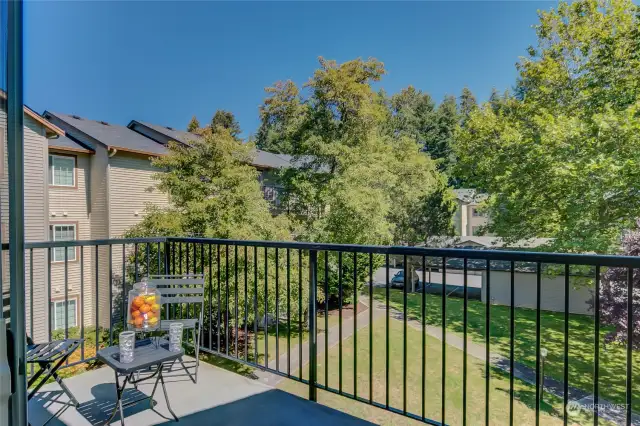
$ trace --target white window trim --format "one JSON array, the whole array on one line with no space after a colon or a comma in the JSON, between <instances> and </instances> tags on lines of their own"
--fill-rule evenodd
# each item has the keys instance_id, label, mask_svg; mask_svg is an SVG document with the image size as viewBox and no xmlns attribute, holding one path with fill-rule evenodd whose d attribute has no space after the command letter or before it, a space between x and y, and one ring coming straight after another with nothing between
<instances>
[{"instance_id":1,"label":"white window trim","mask_svg":"<svg viewBox=\"0 0 640 426\"><path fill-rule=\"evenodd\" d=\"M58 187L73 188L76 186L76 171L77 159L75 156L63 155L49 153L49 185L54 187ZM67 185L54 182L54 176L52 163L51 158L57 158L67 160L73 160L72 177L72 185Z\"/></svg>"},{"instance_id":2,"label":"white window trim","mask_svg":"<svg viewBox=\"0 0 640 426\"><path fill-rule=\"evenodd\" d=\"M66 241L73 241L77 240L77 223L50 223L50 237L51 241L55 241L55 226L64 226L73 227L74 232L74 236L73 240L63 240ZM77 252L76 247L68 247L66 251L74 253L71 255L67 255L67 262L73 262L77 260ZM64 263L65 260L63 255L63 259L56 259L55 252L56 254L55 247L51 251L51 263ZM74 250L68 250L69 248Z\"/></svg>"},{"instance_id":3,"label":"white window trim","mask_svg":"<svg viewBox=\"0 0 640 426\"><path fill-rule=\"evenodd\" d=\"M56 322L56 314L55 316L56 308L56 304L62 304L64 310L64 305L65 301L64 299L50 300L50 313L51 311L51 305L53 305L53 316L51 320L52 330L64 330L66 325L67 329L73 327L78 327L78 297L68 298L68 303L74 302L74 309L68 312L73 312L73 314L75 325L62 324L59 328Z\"/></svg>"}]
</instances>

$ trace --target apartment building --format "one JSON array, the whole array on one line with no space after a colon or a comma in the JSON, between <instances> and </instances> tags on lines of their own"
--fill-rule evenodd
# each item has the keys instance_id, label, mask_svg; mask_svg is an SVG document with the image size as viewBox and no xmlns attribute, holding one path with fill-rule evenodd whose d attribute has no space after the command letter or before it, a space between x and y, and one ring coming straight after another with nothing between
<instances>
[{"instance_id":1,"label":"apartment building","mask_svg":"<svg viewBox=\"0 0 640 426\"><path fill-rule=\"evenodd\" d=\"M25 105L24 110L24 149L25 153L24 168L25 228L25 238L27 242L44 241L48 239L48 188L47 165L48 141L64 135L64 131L46 120ZM34 291L28 291L26 297L27 319L31 312L47 312L48 297L43 284L46 280L46 252L34 250L26 255L26 276L33 279L26 282L29 287L31 280L34 284ZM5 100L5 93L0 90L0 159L0 228L1 243L8 243L9 192L6 132L7 124L7 114ZM9 269L8 252L4 251L1 256L2 282L2 293L9 292ZM33 316L33 324L28 324L30 336L42 337L47 335L35 331L46 330L47 318ZM29 267L33 263L33 272Z\"/></svg>"},{"instance_id":2,"label":"apartment building","mask_svg":"<svg viewBox=\"0 0 640 426\"><path fill-rule=\"evenodd\" d=\"M474 189L455 189L457 208L454 217L455 235L464 237L469 236L478 236L482 227L488 224L489 220L488 216L480 209L480 205L488 198L487 194L481 193Z\"/></svg>"},{"instance_id":3,"label":"apartment building","mask_svg":"<svg viewBox=\"0 0 640 426\"><path fill-rule=\"evenodd\" d=\"M201 137L196 134L134 120L125 126L45 110L44 121L61 130L57 138L48 140L47 192L45 232L41 239L55 241L108 239L121 237L127 230L141 221L147 205L168 206L169 197L157 189L153 175L159 171L151 163L152 158L168 154L167 144L171 139L186 144ZM82 322L88 325L109 323L111 296L122 290L122 257L128 255L134 247L115 246L98 248L98 252L82 248L53 249L51 255L50 315L53 328L64 328L65 321L72 327ZM260 171L260 182L273 182L273 170L290 166L290 158L257 149L252 165ZM95 283L96 269L99 286ZM96 264L96 256L103 261ZM95 318L96 307L100 318ZM96 287L100 294L93 294ZM111 259L108 264L104 259Z\"/></svg>"}]
</instances>

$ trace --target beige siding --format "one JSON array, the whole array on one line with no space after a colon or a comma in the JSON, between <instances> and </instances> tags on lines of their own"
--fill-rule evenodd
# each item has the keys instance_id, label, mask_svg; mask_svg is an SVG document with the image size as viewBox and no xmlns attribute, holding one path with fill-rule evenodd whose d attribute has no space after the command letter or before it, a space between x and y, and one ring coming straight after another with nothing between
<instances>
[{"instance_id":1,"label":"beige siding","mask_svg":"<svg viewBox=\"0 0 640 426\"><path fill-rule=\"evenodd\" d=\"M151 177L159 171L151 165L149 157L124 153L119 153L110 159L109 174L110 238L120 238L128 229L142 220L146 205L151 204L163 207L168 206L168 196L157 189L157 182Z\"/></svg>"},{"instance_id":2,"label":"beige siding","mask_svg":"<svg viewBox=\"0 0 640 426\"><path fill-rule=\"evenodd\" d=\"M47 221L47 195L46 184L47 141L43 127L30 118L25 116L24 142L25 156L24 168L25 200L25 238L27 242L43 241L47 239L46 227ZM27 291L27 323L28 331L34 339L41 340L47 338L48 310L46 275L46 259L44 250L33 250L33 273L29 270L30 260L30 252L25 255L26 268L25 275ZM6 140L2 148L2 166L0 176L0 211L3 230L8 230L9 207L8 202L8 173ZM8 290L8 253L3 253L3 269L2 283L3 289ZM0 131L6 135L6 114L5 110L0 110ZM31 308L32 304L34 313L33 318L33 329L31 329ZM8 241L8 235L2 235L3 242ZM33 292L30 289L33 282Z\"/></svg>"},{"instance_id":3,"label":"beige siding","mask_svg":"<svg viewBox=\"0 0 640 426\"><path fill-rule=\"evenodd\" d=\"M96 145L95 153L91 158L91 173L90 178L91 198L90 211L91 239L93 240L109 238L109 192L108 169L109 159L107 149L101 145ZM98 280L96 284L96 252L95 247L89 247L93 271L92 276L91 297L85 303L85 308L95 319L95 311L97 306L100 325L105 327L109 326L109 248L101 245L98 249L97 258ZM98 290L98 296L96 301L96 285Z\"/></svg>"},{"instance_id":4,"label":"beige siding","mask_svg":"<svg viewBox=\"0 0 640 426\"><path fill-rule=\"evenodd\" d=\"M148 156L125 153L118 153L109 160L109 196L110 222L109 226L110 238L120 238L131 227L137 224L143 219L146 206L151 204L163 207L168 205L168 197L157 189L153 175L159 171L152 166ZM113 265L113 279L115 302L121 301L122 296L122 286L123 264L122 260L123 246L118 246L114 248ZM125 248L125 257L129 259L135 248L130 245ZM116 307L116 315L121 313ZM131 282L127 282L127 287L130 288Z\"/></svg>"},{"instance_id":5,"label":"beige siding","mask_svg":"<svg viewBox=\"0 0 640 426\"><path fill-rule=\"evenodd\" d=\"M81 240L91 240L91 227L89 215L90 195L90 190L89 180L91 156L87 154L78 154L73 156L76 160L76 167L75 171L76 187L68 188L49 186L49 225L58 224L72 224L76 226L76 239ZM85 307L83 318L86 325L93 324L93 311L86 306L90 299L86 295L92 295L93 290L91 286L92 266L90 250L76 248L76 261L68 262L67 269L67 298L78 300L77 304L79 308L81 289L85 295ZM54 262L51 266L52 300L65 300L65 267L64 262ZM68 153L50 150L50 154L69 155ZM82 310L78 308L77 319L80 325ZM82 262L80 260L80 253L84 254ZM84 270L81 275L81 263Z\"/></svg>"}]
</instances>

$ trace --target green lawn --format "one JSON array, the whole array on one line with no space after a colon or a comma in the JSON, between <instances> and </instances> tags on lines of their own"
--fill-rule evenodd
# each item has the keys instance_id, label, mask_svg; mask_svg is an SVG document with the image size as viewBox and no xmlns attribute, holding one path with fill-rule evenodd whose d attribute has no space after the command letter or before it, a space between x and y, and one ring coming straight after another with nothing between
<instances>
[{"instance_id":1,"label":"green lawn","mask_svg":"<svg viewBox=\"0 0 640 426\"><path fill-rule=\"evenodd\" d=\"M418 424L402 416L328 392L319 391L318 401L323 404L378 424L393 425ZM427 335L426 340L426 372L425 377L426 393L425 416L441 421L441 342ZM448 347L446 359L446 423L453 424L462 424L462 372L463 356L462 351ZM420 415L422 390L421 379L421 332L408 327L407 342L409 358L407 374L407 411ZM389 385L390 405L402 409L403 399L403 329L400 321L391 321L390 340L390 381ZM485 403L485 376L484 363L468 356L467 420L469 424L484 423ZM373 323L373 399L384 404L386 395L385 374L385 319L379 319ZM492 368L490 386L490 424L508 424L509 412L509 381L507 376ZM535 424L535 388L516 380L514 408L514 424ZM358 396L369 398L369 327L358 332L357 369L357 380ZM343 392L354 393L354 338L349 338L343 342ZM562 400L548 396L543 403L540 421L544 425L562 424L560 417ZM328 367L328 383L331 388L339 389L339 347L330 348ZM279 385L281 389L304 397L308 397L308 389L306 385L288 380ZM318 363L318 382L325 384L325 369L324 356L320 355ZM582 417L571 420L584 424L593 421ZM308 377L307 367L303 377Z\"/></svg>"},{"instance_id":2,"label":"green lawn","mask_svg":"<svg viewBox=\"0 0 640 426\"><path fill-rule=\"evenodd\" d=\"M569 382L571 386L591 392L593 388L594 360L594 319L584 315L569 315ZM615 344L604 345L604 338L608 330L601 327L600 372L600 397L605 398L611 402L624 403L626 388L626 347ZM544 311L541 314L541 346L549 350L545 366L545 374L563 380L564 328L564 314ZM515 357L517 362L534 367L536 359L536 311L532 309L518 308L515 314ZM509 357L509 340L510 307L491 305L490 351ZM468 336L473 341L484 343L485 335L485 304L476 300L468 300ZM463 302L462 298L448 297L447 302L447 330L462 334L463 330ZM426 322L431 325L441 326L442 322L441 296L437 295L427 295L426 312ZM410 318L421 319L421 294L409 294L407 307ZM633 369L633 411L640 411L640 368ZM401 311L403 295L401 290L391 290L391 306ZM385 289L375 288L374 297L380 301L385 301ZM634 364L640 367L640 353L634 352Z\"/></svg>"}]
</instances>

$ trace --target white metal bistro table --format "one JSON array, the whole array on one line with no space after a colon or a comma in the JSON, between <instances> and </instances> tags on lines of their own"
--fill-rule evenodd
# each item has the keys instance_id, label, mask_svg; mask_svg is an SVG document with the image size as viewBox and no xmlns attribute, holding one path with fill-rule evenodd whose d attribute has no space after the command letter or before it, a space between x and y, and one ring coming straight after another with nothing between
<instances>
[{"instance_id":1,"label":"white metal bistro table","mask_svg":"<svg viewBox=\"0 0 640 426\"><path fill-rule=\"evenodd\" d=\"M135 342L134 359L131 363L120 363L120 351L118 346L108 347L97 352L97 358L115 371L117 399L113 412L105 424L110 424L119 410L122 425L124 425L124 408L148 400L153 408L153 398L159 382L161 384L168 409L175 420L179 420L171 408L163 377L163 364L181 359L184 354L183 348L180 352L169 352L169 342L165 339L150 338ZM127 402L123 404L122 397L127 383L135 385L143 381L157 377L150 396ZM157 370L148 376L134 380L133 375L142 370L146 370L155 366ZM121 387L119 380L120 376L125 376Z\"/></svg>"}]
</instances>

